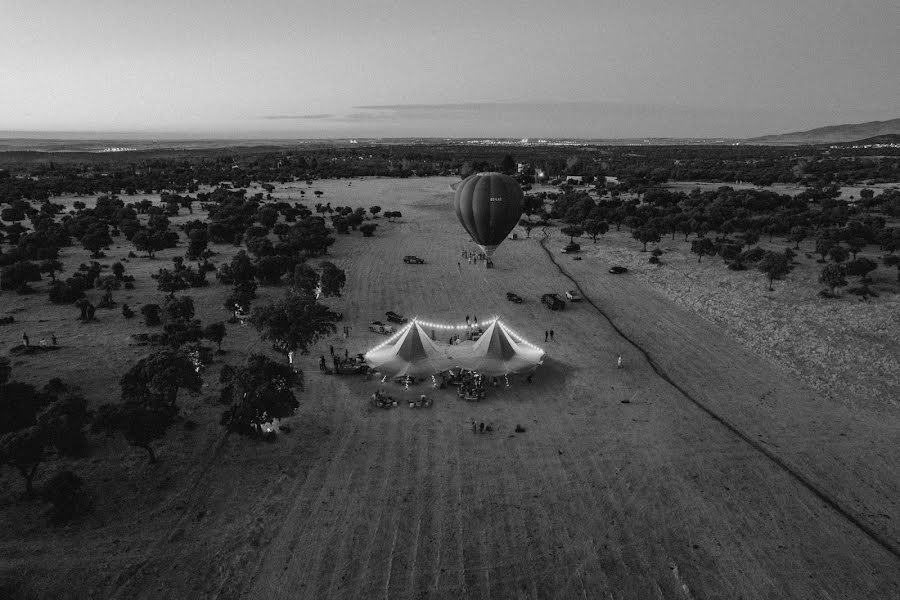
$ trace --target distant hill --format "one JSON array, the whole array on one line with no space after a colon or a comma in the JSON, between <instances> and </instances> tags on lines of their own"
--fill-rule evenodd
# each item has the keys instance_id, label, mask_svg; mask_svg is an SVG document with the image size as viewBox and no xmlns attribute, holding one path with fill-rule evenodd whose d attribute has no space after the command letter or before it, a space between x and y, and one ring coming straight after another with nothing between
<instances>
[{"instance_id":1,"label":"distant hill","mask_svg":"<svg viewBox=\"0 0 900 600\"><path fill-rule=\"evenodd\" d=\"M864 123L827 126L806 131L763 136L745 140L754 143L797 144L832 143L840 143L851 142L886 135L900 135L900 118L886 121L876 121Z\"/></svg>"},{"instance_id":2,"label":"distant hill","mask_svg":"<svg viewBox=\"0 0 900 600\"><path fill-rule=\"evenodd\" d=\"M885 134L859 140L855 140L851 142L846 142L847 145L864 145L887 144L900 144L900 134Z\"/></svg>"}]
</instances>

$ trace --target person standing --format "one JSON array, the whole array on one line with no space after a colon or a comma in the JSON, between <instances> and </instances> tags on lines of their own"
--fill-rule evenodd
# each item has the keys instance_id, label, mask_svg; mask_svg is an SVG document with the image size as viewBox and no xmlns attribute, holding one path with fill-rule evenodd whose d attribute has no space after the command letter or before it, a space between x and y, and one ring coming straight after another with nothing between
<instances>
[{"instance_id":1,"label":"person standing","mask_svg":"<svg viewBox=\"0 0 900 600\"><path fill-rule=\"evenodd\" d=\"M51 341L53 346L56 347L57 345L57 339L55 335L55 333L51 333Z\"/></svg>"},{"instance_id":2,"label":"person standing","mask_svg":"<svg viewBox=\"0 0 900 600\"><path fill-rule=\"evenodd\" d=\"M623 360L621 355L618 355L617 362L617 368L620 369L622 368L623 364Z\"/></svg>"},{"instance_id":3,"label":"person standing","mask_svg":"<svg viewBox=\"0 0 900 600\"><path fill-rule=\"evenodd\" d=\"M23 332L23 334L22 339L25 346L27 347L30 345L29 338L27 335L27 332Z\"/></svg>"},{"instance_id":4,"label":"person standing","mask_svg":"<svg viewBox=\"0 0 900 600\"><path fill-rule=\"evenodd\" d=\"M554 341L554 330L552 329L550 330L549 331L550 341Z\"/></svg>"},{"instance_id":5,"label":"person standing","mask_svg":"<svg viewBox=\"0 0 900 600\"><path fill-rule=\"evenodd\" d=\"M461 264L459 261L457 264L458 269L458 273L462 274L461 273Z\"/></svg>"},{"instance_id":6,"label":"person standing","mask_svg":"<svg viewBox=\"0 0 900 600\"><path fill-rule=\"evenodd\" d=\"M549 333L546 329L545 331L545 341L546 343L549 339Z\"/></svg>"},{"instance_id":7,"label":"person standing","mask_svg":"<svg viewBox=\"0 0 900 600\"><path fill-rule=\"evenodd\" d=\"M333 358L334 356L334 349L333 345L330 345L330 354Z\"/></svg>"}]
</instances>

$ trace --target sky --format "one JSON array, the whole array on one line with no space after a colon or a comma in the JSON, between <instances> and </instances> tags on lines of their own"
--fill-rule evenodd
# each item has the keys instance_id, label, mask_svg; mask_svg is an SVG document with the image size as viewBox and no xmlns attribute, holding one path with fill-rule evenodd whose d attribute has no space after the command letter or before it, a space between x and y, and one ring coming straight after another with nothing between
<instances>
[{"instance_id":1,"label":"sky","mask_svg":"<svg viewBox=\"0 0 900 600\"><path fill-rule=\"evenodd\" d=\"M224 137L529 137L607 138L626 137L749 137L828 125L900 118L900 2L896 0L621 0L474 0L250 0L80 0L0 1L0 131L33 132L62 131Z\"/></svg>"}]
</instances>

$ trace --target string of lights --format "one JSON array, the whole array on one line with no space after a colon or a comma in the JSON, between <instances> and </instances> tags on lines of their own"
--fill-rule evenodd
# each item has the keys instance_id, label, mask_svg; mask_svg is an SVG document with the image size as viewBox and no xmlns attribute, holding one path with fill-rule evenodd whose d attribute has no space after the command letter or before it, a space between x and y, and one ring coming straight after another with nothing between
<instances>
[{"instance_id":1,"label":"string of lights","mask_svg":"<svg viewBox=\"0 0 900 600\"><path fill-rule=\"evenodd\" d=\"M449 324L433 322L421 320L417 317L412 320L420 325L420 326L428 328L446 330L463 330L477 328L481 327L484 328L497 321L499 321L499 317L496 316L479 322L471 321L467 324Z\"/></svg>"},{"instance_id":2,"label":"string of lights","mask_svg":"<svg viewBox=\"0 0 900 600\"><path fill-rule=\"evenodd\" d=\"M377 345L366 352L366 355L373 352L377 351L385 347L394 343L415 324L415 321L411 321L397 332L391 336L385 341Z\"/></svg>"},{"instance_id":3,"label":"string of lights","mask_svg":"<svg viewBox=\"0 0 900 600\"><path fill-rule=\"evenodd\" d=\"M501 321L498 320L498 324L504 332L508 334L516 342L524 345L537 351L544 352L543 349L529 342L523 337L519 334L512 330Z\"/></svg>"}]
</instances>

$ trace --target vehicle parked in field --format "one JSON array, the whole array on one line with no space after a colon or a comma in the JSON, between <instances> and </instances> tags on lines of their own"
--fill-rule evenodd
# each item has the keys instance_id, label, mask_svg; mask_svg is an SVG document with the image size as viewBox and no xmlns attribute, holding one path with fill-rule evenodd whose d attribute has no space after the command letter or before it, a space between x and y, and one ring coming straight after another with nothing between
<instances>
[{"instance_id":1,"label":"vehicle parked in field","mask_svg":"<svg viewBox=\"0 0 900 600\"><path fill-rule=\"evenodd\" d=\"M579 244L573 242L566 245L560 252L568 254L580 252L581 248Z\"/></svg>"},{"instance_id":2,"label":"vehicle parked in field","mask_svg":"<svg viewBox=\"0 0 900 600\"><path fill-rule=\"evenodd\" d=\"M555 293L549 293L541 295L541 301L548 309L553 310L563 310L565 307L565 302Z\"/></svg>"},{"instance_id":3,"label":"vehicle parked in field","mask_svg":"<svg viewBox=\"0 0 900 600\"><path fill-rule=\"evenodd\" d=\"M565 294L568 301L573 302L578 302L583 299L582 295L576 290L568 290Z\"/></svg>"},{"instance_id":4,"label":"vehicle parked in field","mask_svg":"<svg viewBox=\"0 0 900 600\"><path fill-rule=\"evenodd\" d=\"M408 319L404 317L393 311L386 311L385 315L388 321L399 324L404 324L408 322Z\"/></svg>"},{"instance_id":5,"label":"vehicle parked in field","mask_svg":"<svg viewBox=\"0 0 900 600\"><path fill-rule=\"evenodd\" d=\"M423 264L425 263L424 259L418 257L414 255L408 255L403 257L403 262L407 264Z\"/></svg>"},{"instance_id":6,"label":"vehicle parked in field","mask_svg":"<svg viewBox=\"0 0 900 600\"><path fill-rule=\"evenodd\" d=\"M516 294L512 292L507 292L506 295L507 300L511 302L516 303L518 304L523 302L522 298Z\"/></svg>"},{"instance_id":7,"label":"vehicle parked in field","mask_svg":"<svg viewBox=\"0 0 900 600\"><path fill-rule=\"evenodd\" d=\"M385 335L392 335L395 331L393 326L387 325L380 321L372 321L368 327L369 331Z\"/></svg>"},{"instance_id":8,"label":"vehicle parked in field","mask_svg":"<svg viewBox=\"0 0 900 600\"><path fill-rule=\"evenodd\" d=\"M629 272L627 271L629 270L625 267L619 266L614 266L609 269L609 273L614 274L621 274Z\"/></svg>"}]
</instances>

